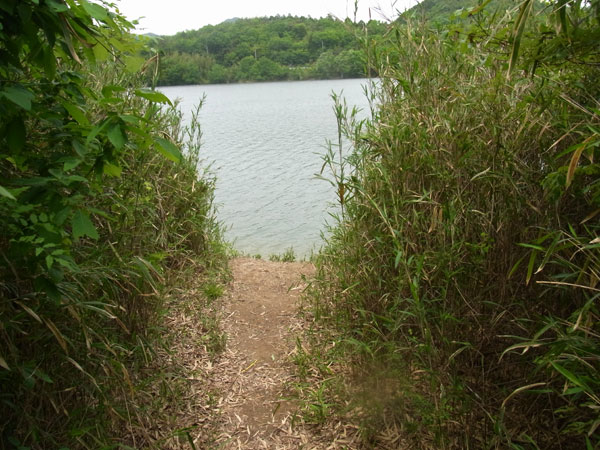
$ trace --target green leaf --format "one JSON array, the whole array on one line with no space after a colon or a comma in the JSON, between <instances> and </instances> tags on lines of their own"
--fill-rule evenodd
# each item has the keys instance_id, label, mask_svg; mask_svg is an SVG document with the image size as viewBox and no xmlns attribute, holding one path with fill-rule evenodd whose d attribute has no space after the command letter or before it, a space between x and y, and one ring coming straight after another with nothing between
<instances>
[{"instance_id":1,"label":"green leaf","mask_svg":"<svg viewBox=\"0 0 600 450\"><path fill-rule=\"evenodd\" d=\"M0 185L0 196L2 196L8 198L12 200L16 200L16 198L6 189Z\"/></svg>"},{"instance_id":2,"label":"green leaf","mask_svg":"<svg viewBox=\"0 0 600 450\"><path fill-rule=\"evenodd\" d=\"M519 14L515 22L513 31L512 36L512 47L508 71L511 72L515 65L518 57L521 40L525 27L528 17L532 9L533 5L533 0L526 0L521 4Z\"/></svg>"},{"instance_id":3,"label":"green leaf","mask_svg":"<svg viewBox=\"0 0 600 450\"><path fill-rule=\"evenodd\" d=\"M577 377L577 376L570 371L564 367L553 361L550 361L550 363L556 371L557 371L573 384L582 388L589 390L589 389L585 382Z\"/></svg>"},{"instance_id":4,"label":"green leaf","mask_svg":"<svg viewBox=\"0 0 600 450\"><path fill-rule=\"evenodd\" d=\"M42 369L37 368L35 372L36 376L43 381L51 384L53 381L46 373L41 370Z\"/></svg>"},{"instance_id":5,"label":"green leaf","mask_svg":"<svg viewBox=\"0 0 600 450\"><path fill-rule=\"evenodd\" d=\"M101 92L104 97L112 97L114 92L123 92L127 90L124 87L116 85L107 85L103 87Z\"/></svg>"},{"instance_id":6,"label":"green leaf","mask_svg":"<svg viewBox=\"0 0 600 450\"><path fill-rule=\"evenodd\" d=\"M27 111L31 110L31 103L34 97L34 94L28 90L22 87L5 87L1 92L0 90L0 95L6 98Z\"/></svg>"},{"instance_id":7,"label":"green leaf","mask_svg":"<svg viewBox=\"0 0 600 450\"><path fill-rule=\"evenodd\" d=\"M86 12L95 19L102 21L106 21L109 17L106 9L99 5L94 3L90 3L85 0L82 0L81 3Z\"/></svg>"},{"instance_id":8,"label":"green leaf","mask_svg":"<svg viewBox=\"0 0 600 450\"><path fill-rule=\"evenodd\" d=\"M105 161L103 167L103 173L110 176L116 177L120 177L122 172L122 168L116 165L114 165L107 161Z\"/></svg>"},{"instance_id":9,"label":"green leaf","mask_svg":"<svg viewBox=\"0 0 600 450\"><path fill-rule=\"evenodd\" d=\"M124 134L120 124L116 124L108 130L107 135L110 141L114 146L119 151L124 145L126 141L126 137Z\"/></svg>"},{"instance_id":10,"label":"green leaf","mask_svg":"<svg viewBox=\"0 0 600 450\"><path fill-rule=\"evenodd\" d=\"M46 47L43 52L43 66L45 74L48 79L54 79L56 72L56 57L54 53L50 47Z\"/></svg>"},{"instance_id":11,"label":"green leaf","mask_svg":"<svg viewBox=\"0 0 600 450\"><path fill-rule=\"evenodd\" d=\"M132 73L138 72L142 67L146 61L146 59L140 56L128 56L124 58L125 66L127 72Z\"/></svg>"},{"instance_id":12,"label":"green leaf","mask_svg":"<svg viewBox=\"0 0 600 450\"><path fill-rule=\"evenodd\" d=\"M68 11L68 7L64 4L58 2L54 0L46 0L46 3L50 8L52 10L55 12L64 12Z\"/></svg>"},{"instance_id":13,"label":"green leaf","mask_svg":"<svg viewBox=\"0 0 600 450\"><path fill-rule=\"evenodd\" d=\"M150 101L163 104L166 103L172 106L172 103L167 96L157 91L153 91L148 89L135 89L135 94L140 97L144 98Z\"/></svg>"},{"instance_id":14,"label":"green leaf","mask_svg":"<svg viewBox=\"0 0 600 450\"><path fill-rule=\"evenodd\" d=\"M110 122L110 120L109 119L105 119L91 130L87 137L86 142L89 145L96 137L99 133L103 132L105 128L109 126Z\"/></svg>"},{"instance_id":15,"label":"green leaf","mask_svg":"<svg viewBox=\"0 0 600 450\"><path fill-rule=\"evenodd\" d=\"M16 117L8 124L6 132L7 143L9 148L12 152L18 152L24 148L26 137L26 131L23 119L20 117Z\"/></svg>"},{"instance_id":16,"label":"green leaf","mask_svg":"<svg viewBox=\"0 0 600 450\"><path fill-rule=\"evenodd\" d=\"M136 125L137 124L140 122L141 118L137 116L125 114L123 115L119 115L119 118L123 120L125 122Z\"/></svg>"},{"instance_id":17,"label":"green leaf","mask_svg":"<svg viewBox=\"0 0 600 450\"><path fill-rule=\"evenodd\" d=\"M84 236L87 236L96 240L100 237L90 218L88 214L80 210L75 212L74 216L71 221L72 227L73 238L78 239Z\"/></svg>"},{"instance_id":18,"label":"green leaf","mask_svg":"<svg viewBox=\"0 0 600 450\"><path fill-rule=\"evenodd\" d=\"M535 250L533 250L530 255L530 257L527 269L526 281L526 285L528 285L531 279L535 262L536 258L538 252Z\"/></svg>"},{"instance_id":19,"label":"green leaf","mask_svg":"<svg viewBox=\"0 0 600 450\"><path fill-rule=\"evenodd\" d=\"M110 56L110 52L107 50L105 46L100 44L95 44L92 50L95 58L98 62L104 61Z\"/></svg>"},{"instance_id":20,"label":"green leaf","mask_svg":"<svg viewBox=\"0 0 600 450\"><path fill-rule=\"evenodd\" d=\"M165 139L161 138L156 138L155 143L157 144L159 152L168 159L169 159L175 162L179 162L181 158L181 153L178 147L171 142Z\"/></svg>"},{"instance_id":21,"label":"green leaf","mask_svg":"<svg viewBox=\"0 0 600 450\"><path fill-rule=\"evenodd\" d=\"M402 251L398 250L396 252L395 262L394 263L394 267L397 269L399 265L401 259L403 255Z\"/></svg>"},{"instance_id":22,"label":"green leaf","mask_svg":"<svg viewBox=\"0 0 600 450\"><path fill-rule=\"evenodd\" d=\"M89 152L89 148L83 145L80 141L76 140L73 140L72 143L73 148L80 157L84 158Z\"/></svg>"},{"instance_id":23,"label":"green leaf","mask_svg":"<svg viewBox=\"0 0 600 450\"><path fill-rule=\"evenodd\" d=\"M83 162L82 159L74 157L70 157L68 158L64 158L64 162L63 169L64 172L67 172L75 168L80 164Z\"/></svg>"},{"instance_id":24,"label":"green leaf","mask_svg":"<svg viewBox=\"0 0 600 450\"><path fill-rule=\"evenodd\" d=\"M566 10L569 0L558 0L556 4L556 9L558 16L558 21L560 26L560 30L559 32L566 36L568 33L568 26L566 14Z\"/></svg>"},{"instance_id":25,"label":"green leaf","mask_svg":"<svg viewBox=\"0 0 600 450\"><path fill-rule=\"evenodd\" d=\"M62 106L67 110L71 117L81 125L88 125L89 121L84 112L79 106L68 102L62 102Z\"/></svg>"},{"instance_id":26,"label":"green leaf","mask_svg":"<svg viewBox=\"0 0 600 450\"><path fill-rule=\"evenodd\" d=\"M54 223L59 226L62 226L68 217L71 211L71 207L66 207L59 211L54 215Z\"/></svg>"}]
</instances>

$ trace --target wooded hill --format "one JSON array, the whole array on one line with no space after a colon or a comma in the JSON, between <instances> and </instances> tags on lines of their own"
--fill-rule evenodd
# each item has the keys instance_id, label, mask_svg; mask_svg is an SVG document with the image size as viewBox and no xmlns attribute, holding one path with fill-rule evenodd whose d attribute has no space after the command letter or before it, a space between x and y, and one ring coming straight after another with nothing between
<instances>
[{"instance_id":1,"label":"wooded hill","mask_svg":"<svg viewBox=\"0 0 600 450\"><path fill-rule=\"evenodd\" d=\"M158 45L162 57L159 84L171 85L278 80L327 79L361 77L365 75L365 61L358 36L382 36L385 30L385 24L375 21L354 23L349 20L341 21L331 17L317 19L288 16L276 16L266 18L232 19L215 26L209 25L197 30L181 32L161 39Z\"/></svg>"}]
</instances>

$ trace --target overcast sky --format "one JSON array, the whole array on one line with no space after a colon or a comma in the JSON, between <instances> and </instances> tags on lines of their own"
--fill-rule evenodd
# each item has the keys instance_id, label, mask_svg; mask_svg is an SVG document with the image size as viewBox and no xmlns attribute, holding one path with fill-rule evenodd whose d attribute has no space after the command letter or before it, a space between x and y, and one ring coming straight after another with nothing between
<instances>
[{"instance_id":1,"label":"overcast sky","mask_svg":"<svg viewBox=\"0 0 600 450\"><path fill-rule=\"evenodd\" d=\"M323 17L332 14L340 19L353 18L354 12L354 0L117 0L116 3L120 11L130 20L139 19L138 32L171 35L181 31L197 29L209 24L215 25L233 17L245 18L281 15L309 16L314 18ZM416 0L359 0L357 20L369 20L369 9L373 19L382 20L393 18L400 12L416 4Z\"/></svg>"}]
</instances>

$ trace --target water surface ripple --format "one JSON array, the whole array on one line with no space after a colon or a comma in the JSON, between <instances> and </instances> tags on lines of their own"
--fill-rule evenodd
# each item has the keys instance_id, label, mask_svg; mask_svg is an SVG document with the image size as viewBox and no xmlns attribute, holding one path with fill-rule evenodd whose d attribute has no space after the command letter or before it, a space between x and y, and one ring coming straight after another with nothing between
<instances>
[{"instance_id":1,"label":"water surface ripple","mask_svg":"<svg viewBox=\"0 0 600 450\"><path fill-rule=\"evenodd\" d=\"M206 99L199 117L203 135L202 156L205 164L211 163L217 177L215 199L219 207L219 219L227 225L226 237L233 242L237 249L248 254L260 254L264 257L274 253L281 254L291 246L298 256L307 256L321 245L320 234L328 217L328 209L335 198L335 193L329 184L314 177L320 170L327 140L337 141L337 129L331 92L342 93L349 105L362 108L364 117L369 113L368 103L363 91L366 80L337 80L163 87L161 91L171 99L181 99L180 107L186 120L205 94Z\"/></svg>"}]
</instances>

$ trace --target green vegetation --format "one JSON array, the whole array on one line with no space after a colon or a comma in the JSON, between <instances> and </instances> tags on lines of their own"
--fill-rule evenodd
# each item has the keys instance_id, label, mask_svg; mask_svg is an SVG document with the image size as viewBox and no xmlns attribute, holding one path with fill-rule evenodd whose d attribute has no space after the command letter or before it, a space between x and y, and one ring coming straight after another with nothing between
<instances>
[{"instance_id":1,"label":"green vegetation","mask_svg":"<svg viewBox=\"0 0 600 450\"><path fill-rule=\"evenodd\" d=\"M281 262L295 262L296 260L296 256L292 246L291 247L287 249L281 254L272 254L268 257L270 261Z\"/></svg>"},{"instance_id":2,"label":"green vegetation","mask_svg":"<svg viewBox=\"0 0 600 450\"><path fill-rule=\"evenodd\" d=\"M141 401L153 395L142 370L152 359L165 297L191 266L212 281L203 291L211 300L222 292L216 284L226 256L212 206L214 180L207 174L198 178L199 127L194 120L188 128L181 127L181 116L162 93L142 88L143 70L153 71L153 62L139 56L145 45L128 33L131 24L102 4L80 1L1 0L0 5L0 318L0 447L5 448L109 448L122 444L147 446L153 444L142 426L161 406L155 401L152 408ZM153 373L154 380L160 383L160 373Z\"/></svg>"},{"instance_id":3,"label":"green vegetation","mask_svg":"<svg viewBox=\"0 0 600 450\"><path fill-rule=\"evenodd\" d=\"M383 35L386 26L376 21L353 23L348 20L344 22L331 18L313 19L301 17L278 17L230 20L215 26L206 26L198 30L182 32L175 35L161 38L159 44L162 55L159 84L173 85L259 81L348 78L365 76L364 54L356 37L356 32L373 36Z\"/></svg>"},{"instance_id":4,"label":"green vegetation","mask_svg":"<svg viewBox=\"0 0 600 450\"><path fill-rule=\"evenodd\" d=\"M475 8L482 3L477 0L446 0L442 1L434 0L423 0L402 14L402 19L410 18L414 20L425 19L431 23L448 24L464 13L465 17ZM486 13L496 13L502 16L509 10L518 6L511 0L490 0L484 4Z\"/></svg>"},{"instance_id":5,"label":"green vegetation","mask_svg":"<svg viewBox=\"0 0 600 450\"><path fill-rule=\"evenodd\" d=\"M384 41L365 43L370 63L381 77L380 84L371 87L374 118L360 123L338 98L336 108L341 131L355 145L350 155L333 145L325 157L339 195L340 213L327 245L316 260L318 273L308 292L309 311L318 324L308 337L314 345L299 348L296 358L307 418L323 423L334 412L359 421L365 444L382 448L397 435L413 441L410 448L598 448L600 444L600 326L598 305L600 208L600 68L600 2L553 2L539 15L532 14L533 0L517 3L509 15L493 15L484 7L446 26L407 22L393 25Z\"/></svg>"}]
</instances>

